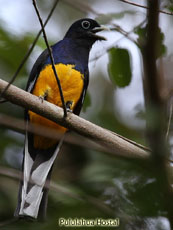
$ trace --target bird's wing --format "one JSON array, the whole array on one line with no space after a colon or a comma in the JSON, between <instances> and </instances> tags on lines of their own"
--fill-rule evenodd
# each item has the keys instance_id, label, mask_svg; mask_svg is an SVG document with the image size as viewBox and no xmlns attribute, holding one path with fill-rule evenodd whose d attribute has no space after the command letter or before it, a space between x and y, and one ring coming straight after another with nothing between
<instances>
[{"instance_id":1,"label":"bird's wing","mask_svg":"<svg viewBox=\"0 0 173 230\"><path fill-rule=\"evenodd\" d=\"M39 74L44 67L45 65L46 59L48 58L49 54L47 49L45 50L44 50L38 58L34 65L33 66L33 67L30 74L27 84L26 89L26 91L31 92L32 92L32 90L34 87L36 81L39 75Z\"/></svg>"},{"instance_id":2,"label":"bird's wing","mask_svg":"<svg viewBox=\"0 0 173 230\"><path fill-rule=\"evenodd\" d=\"M83 105L84 101L88 86L89 82L89 74L88 67L84 72L84 85L82 93L80 98L73 112L77 115L79 115Z\"/></svg>"}]
</instances>

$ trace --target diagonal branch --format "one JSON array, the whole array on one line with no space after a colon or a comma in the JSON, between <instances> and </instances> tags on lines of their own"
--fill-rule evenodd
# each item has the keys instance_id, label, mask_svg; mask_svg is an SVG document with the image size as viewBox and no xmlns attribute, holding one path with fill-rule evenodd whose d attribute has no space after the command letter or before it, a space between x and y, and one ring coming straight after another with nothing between
<instances>
[{"instance_id":1,"label":"diagonal branch","mask_svg":"<svg viewBox=\"0 0 173 230\"><path fill-rule=\"evenodd\" d=\"M4 94L4 98L8 100L13 103L23 107L41 115L55 122L88 138L99 144L110 151L115 155L115 154L120 157L125 157L131 159L149 159L150 153L146 148L132 142L116 134L111 132L77 116L72 113L68 113L68 117L64 118L63 113L63 109L50 103L45 100L42 104L39 99L39 98L31 94L12 85L10 85L9 89ZM5 88L8 83L0 79L0 93Z\"/></svg>"},{"instance_id":2,"label":"diagonal branch","mask_svg":"<svg viewBox=\"0 0 173 230\"><path fill-rule=\"evenodd\" d=\"M52 65L52 68L57 82L59 89L61 99L63 108L64 110L64 117L68 116L67 115L67 112L65 103L63 93L61 86L60 81L58 77L57 70L56 72L55 64L51 48L50 48L47 37L44 27L39 11L36 3L36 0L33 0L33 4L37 15L41 26L44 38L49 54Z\"/></svg>"},{"instance_id":3,"label":"diagonal branch","mask_svg":"<svg viewBox=\"0 0 173 230\"><path fill-rule=\"evenodd\" d=\"M0 114L0 126L5 128L10 129L16 132L23 134L27 131L41 136L59 141L62 137L62 136L59 132L54 129L42 126L43 125L33 125L30 123L26 126L23 120L18 119L6 115ZM74 133L68 132L70 133L66 134L63 142L67 144L74 145L101 152L117 157L115 150L106 148L80 135L74 135ZM122 138L131 143L149 152L150 152L150 150L143 146L136 143L117 134L120 138Z\"/></svg>"},{"instance_id":4,"label":"diagonal branch","mask_svg":"<svg viewBox=\"0 0 173 230\"><path fill-rule=\"evenodd\" d=\"M150 8L147 6L142 5L132 2L131 2L127 0L118 0L120 1L124 3L125 3L135 6L146 9L147 10ZM158 12L161 13L172 16L173 14L173 13L169 12L168 12L161 10L158 9Z\"/></svg>"},{"instance_id":5,"label":"diagonal branch","mask_svg":"<svg viewBox=\"0 0 173 230\"><path fill-rule=\"evenodd\" d=\"M21 70L25 63L29 57L35 46L41 34L42 30L42 28L38 33L30 48L26 54L25 55L17 69L15 73L12 77L7 86L4 90L0 95L0 103L3 103L7 101L2 99L1 98L2 97L3 97L4 92L7 90L10 85L11 84L13 83ZM47 24L55 9L57 4L58 4L59 0L56 0L53 5L51 10L43 26L45 27Z\"/></svg>"}]
</instances>

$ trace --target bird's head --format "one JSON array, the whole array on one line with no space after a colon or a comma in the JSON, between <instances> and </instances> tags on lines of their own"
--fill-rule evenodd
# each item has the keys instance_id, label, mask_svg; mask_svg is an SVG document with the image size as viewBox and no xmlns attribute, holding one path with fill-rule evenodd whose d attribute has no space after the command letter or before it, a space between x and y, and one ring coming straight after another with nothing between
<instances>
[{"instance_id":1,"label":"bird's head","mask_svg":"<svg viewBox=\"0 0 173 230\"><path fill-rule=\"evenodd\" d=\"M81 19L73 23L67 32L65 36L65 38L79 39L84 41L88 40L87 41L92 44L96 41L99 40L107 40L104 37L97 34L99 32L105 30L105 27L100 26L95 20L87 18L83 18L85 19Z\"/></svg>"}]
</instances>

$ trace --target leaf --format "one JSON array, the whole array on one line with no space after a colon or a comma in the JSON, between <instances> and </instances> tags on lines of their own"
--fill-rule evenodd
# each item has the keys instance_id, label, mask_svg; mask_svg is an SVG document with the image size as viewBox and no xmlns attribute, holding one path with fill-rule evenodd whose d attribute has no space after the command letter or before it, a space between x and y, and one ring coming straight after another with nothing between
<instances>
[{"instance_id":1,"label":"leaf","mask_svg":"<svg viewBox=\"0 0 173 230\"><path fill-rule=\"evenodd\" d=\"M139 47L141 50L141 52L144 52L145 50L145 46L147 38L147 26L143 28L139 27L134 31L138 36L137 42L139 46ZM158 48L157 49L157 54L156 58L158 58L166 54L167 49L165 45L164 44L164 36L165 38L164 34L158 26L157 37L158 35L157 44Z\"/></svg>"},{"instance_id":2,"label":"leaf","mask_svg":"<svg viewBox=\"0 0 173 230\"><path fill-rule=\"evenodd\" d=\"M146 27L142 28L141 27L137 27L134 32L138 35L137 42L139 46L139 48L142 48L145 44L145 43L147 36L146 37L147 32Z\"/></svg>"},{"instance_id":3,"label":"leaf","mask_svg":"<svg viewBox=\"0 0 173 230\"><path fill-rule=\"evenodd\" d=\"M167 49L163 42L164 42L164 39L165 35L164 34L158 26L158 47L157 52L158 50L157 54L157 58L158 58L166 54Z\"/></svg>"},{"instance_id":4,"label":"leaf","mask_svg":"<svg viewBox=\"0 0 173 230\"><path fill-rule=\"evenodd\" d=\"M96 17L96 21L99 21L99 23L105 25L105 24L109 24L112 20L117 19L121 19L127 14L131 14L133 15L137 12L128 10L126 11L124 11L116 13L100 14Z\"/></svg>"},{"instance_id":5,"label":"leaf","mask_svg":"<svg viewBox=\"0 0 173 230\"><path fill-rule=\"evenodd\" d=\"M124 87L129 85L131 81L132 76L131 69L130 57L129 53L127 49L119 48L111 48L109 51L109 59L108 70L110 78L114 84L118 86L119 87Z\"/></svg>"}]
</instances>

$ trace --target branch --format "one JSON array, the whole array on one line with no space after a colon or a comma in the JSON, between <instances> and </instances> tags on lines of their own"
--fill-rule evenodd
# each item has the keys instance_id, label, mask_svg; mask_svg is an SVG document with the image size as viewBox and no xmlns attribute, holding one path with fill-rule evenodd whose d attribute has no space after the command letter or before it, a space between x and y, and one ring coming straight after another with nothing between
<instances>
[{"instance_id":1,"label":"branch","mask_svg":"<svg viewBox=\"0 0 173 230\"><path fill-rule=\"evenodd\" d=\"M11 83L12 84L14 82L17 76L21 70L25 63L29 57L35 46L41 34L42 30L42 28L38 33L30 48L26 54L25 55L17 69L15 73L12 77L7 86L4 90L0 95L0 103L2 103L6 102L5 100L1 99L2 96L3 98L3 93L7 90ZM59 0L56 0L53 5L51 10L43 26L45 27L47 24L55 9L57 4L58 4Z\"/></svg>"},{"instance_id":2,"label":"branch","mask_svg":"<svg viewBox=\"0 0 173 230\"><path fill-rule=\"evenodd\" d=\"M120 1L131 5L146 9L147 11L149 8L149 7L135 3L131 2L127 0L118 0ZM160 13L162 13L167 15L171 15L172 17L173 13L160 10L157 11Z\"/></svg>"},{"instance_id":3,"label":"branch","mask_svg":"<svg viewBox=\"0 0 173 230\"><path fill-rule=\"evenodd\" d=\"M171 123L172 119L173 111L173 105L171 101L170 108L169 115L167 128L166 135L166 141L170 141L168 140L169 136Z\"/></svg>"},{"instance_id":4,"label":"branch","mask_svg":"<svg viewBox=\"0 0 173 230\"><path fill-rule=\"evenodd\" d=\"M59 132L54 129L35 124L33 125L30 123L26 126L23 120L14 118L6 115L0 114L0 126L5 128L10 129L16 132L23 134L27 131L28 131L35 134L43 136L47 138L53 139L59 141L62 137L62 136ZM66 134L63 142L67 144L74 145L101 152L107 153L112 155L113 156L117 157L116 152L113 150L104 147L99 145L96 143L80 135L74 135L74 133L68 132L70 133ZM138 144L127 139L125 139L129 142L142 148L147 151L151 151L150 150L141 145Z\"/></svg>"},{"instance_id":5,"label":"branch","mask_svg":"<svg viewBox=\"0 0 173 230\"><path fill-rule=\"evenodd\" d=\"M66 118L67 114L67 111L65 102L62 89L61 86L60 80L59 80L57 72L55 66L54 58L52 52L52 51L49 45L46 33L44 27L39 11L36 3L36 0L33 0L33 4L37 15L41 26L45 42L47 47L51 62L53 71L58 85L62 104L64 111L64 115Z\"/></svg>"},{"instance_id":6,"label":"branch","mask_svg":"<svg viewBox=\"0 0 173 230\"><path fill-rule=\"evenodd\" d=\"M165 157L169 157L169 152L167 146L165 135L166 131L166 116L167 118L166 109L166 102L162 95L163 90L162 88L161 73L158 72L156 63L158 50L159 30L159 0L149 0L148 3L148 16L147 33L146 31L147 37L143 49L144 73L145 71L144 81L145 103L146 104L147 132L148 141L152 150L152 156L153 168L157 182L157 189L161 192L165 202L165 206L172 230L173 228L173 202L172 204L173 196L173 191L172 186L170 182L170 172L172 175L172 169L170 165L165 161Z\"/></svg>"},{"instance_id":7,"label":"branch","mask_svg":"<svg viewBox=\"0 0 173 230\"><path fill-rule=\"evenodd\" d=\"M69 0L63 0L63 2L69 5L77 10L82 12L86 14L91 13L95 15L98 15L98 12L97 12L88 4L83 1L77 0L73 1Z\"/></svg>"},{"instance_id":8,"label":"branch","mask_svg":"<svg viewBox=\"0 0 173 230\"><path fill-rule=\"evenodd\" d=\"M59 185L56 183L52 181L50 183L50 189L55 192L63 194L76 200L91 204L94 208L96 208L100 211L101 211L105 214L110 215L108 216L114 217L115 215L113 211L105 204L104 205L103 201L93 196L91 196L84 194L81 195L74 192L73 192L65 187L66 186ZM0 166L0 175L3 176L7 177L12 178L15 180L20 180L21 178L21 172L15 169L13 169L5 167ZM11 220L6 222L1 224L0 222L0 227L3 226L4 226L16 220L17 219L13 219Z\"/></svg>"},{"instance_id":9,"label":"branch","mask_svg":"<svg viewBox=\"0 0 173 230\"><path fill-rule=\"evenodd\" d=\"M78 10L79 10L84 13L92 13L96 15L99 15L99 13L97 12L87 4L82 2L78 0L73 1L73 2L69 0L63 0L63 2ZM132 5L138 7L143 8L147 10L149 8L146 6L142 5L132 2L131 2L127 0L118 0L124 3ZM173 14L173 13L164 11L162 10L158 10L158 12L164 14L172 16Z\"/></svg>"},{"instance_id":10,"label":"branch","mask_svg":"<svg viewBox=\"0 0 173 230\"><path fill-rule=\"evenodd\" d=\"M134 31L134 29L128 32L127 32L120 27L121 26L114 24L116 23L111 24L115 27L110 29L112 31L116 31L122 34L123 36L124 34L124 37L128 38L128 39L138 46L138 44L135 39L132 38L128 35ZM141 23L140 24L141 26Z\"/></svg>"},{"instance_id":11,"label":"branch","mask_svg":"<svg viewBox=\"0 0 173 230\"><path fill-rule=\"evenodd\" d=\"M163 158L166 150L165 135L165 112L166 114L165 107L165 102L162 96L162 90L163 92L161 81L161 77L157 70L156 62L158 50L158 42L157 44L159 34L158 19L159 0L151 0L149 6L148 16L147 35L146 42L143 49L143 55L145 75L144 82L145 100L147 112L150 116L147 120L147 127L149 138L150 144L153 151L153 157L159 158ZM151 125L151 118L152 120L154 125Z\"/></svg>"},{"instance_id":12,"label":"branch","mask_svg":"<svg viewBox=\"0 0 173 230\"><path fill-rule=\"evenodd\" d=\"M113 47L123 39L124 39L124 37L128 39L138 46L138 44L134 39L129 36L136 28L141 27L145 22L146 24L146 19L141 22L131 30L128 32L122 29L120 26L113 23L112 25L115 27L109 29L112 31L114 31L118 32L124 36L121 37L112 44L107 47L102 49L101 53L97 55L91 59L90 58L90 62L92 62L96 61L104 55Z\"/></svg>"},{"instance_id":13,"label":"branch","mask_svg":"<svg viewBox=\"0 0 173 230\"><path fill-rule=\"evenodd\" d=\"M134 159L148 159L150 155L150 151L146 151L145 146L144 148L137 144L136 145L124 138L119 136L118 135L96 125L79 117L72 113L68 113L66 119L63 115L63 109L50 103L45 100L42 104L39 99L39 98L12 85L8 89L4 94L4 98L8 100L13 103L23 107L41 115L61 125L82 135L83 136L87 137L92 140L104 147L112 151L113 154L118 156L123 157ZM5 88L8 83L0 79L0 93Z\"/></svg>"}]
</instances>

